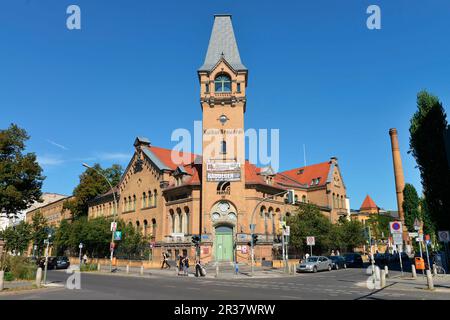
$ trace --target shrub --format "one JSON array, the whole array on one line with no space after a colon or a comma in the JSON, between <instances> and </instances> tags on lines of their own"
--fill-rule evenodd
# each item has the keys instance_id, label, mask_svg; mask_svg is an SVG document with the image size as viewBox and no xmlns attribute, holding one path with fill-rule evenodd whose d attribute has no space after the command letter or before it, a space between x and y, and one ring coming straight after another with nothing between
<instances>
[{"instance_id":1,"label":"shrub","mask_svg":"<svg viewBox=\"0 0 450 320\"><path fill-rule=\"evenodd\" d=\"M97 269L97 265L92 263L88 263L86 264L82 264L80 268L80 271L96 271Z\"/></svg>"},{"instance_id":2,"label":"shrub","mask_svg":"<svg viewBox=\"0 0 450 320\"><path fill-rule=\"evenodd\" d=\"M1 268L5 271L5 277L8 272L14 279L25 280L30 280L34 279L36 274L37 266L28 259L29 258L18 256L6 256L2 262Z\"/></svg>"},{"instance_id":3,"label":"shrub","mask_svg":"<svg viewBox=\"0 0 450 320\"><path fill-rule=\"evenodd\" d=\"M15 280L14 275L10 272L5 272L4 275L4 281L13 281Z\"/></svg>"}]
</instances>

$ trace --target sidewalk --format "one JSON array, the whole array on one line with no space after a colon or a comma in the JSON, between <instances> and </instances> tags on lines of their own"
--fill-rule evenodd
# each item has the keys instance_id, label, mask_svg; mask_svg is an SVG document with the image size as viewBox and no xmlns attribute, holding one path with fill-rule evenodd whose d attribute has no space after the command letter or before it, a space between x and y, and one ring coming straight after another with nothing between
<instances>
[{"instance_id":1,"label":"sidewalk","mask_svg":"<svg viewBox=\"0 0 450 320\"><path fill-rule=\"evenodd\" d=\"M240 266L238 274L235 274L233 270L219 266L219 273L216 277L216 270L215 266L207 266L206 269L207 274L204 278L236 279L243 278L247 278L251 277L251 266ZM114 267L111 273L109 265L101 265L100 273L106 274L114 274L126 276L141 276L139 267L129 267L129 272L127 275L126 266ZM143 269L143 277L161 276L166 277L183 277L182 273L178 274L177 267L173 266L169 269ZM263 278L286 277L290 275L285 273L284 273L282 269L267 269L259 267L254 268L253 278ZM191 267L188 273L188 277L195 277L195 271L193 267ZM99 273L98 271L91 271L94 273Z\"/></svg>"}]
</instances>

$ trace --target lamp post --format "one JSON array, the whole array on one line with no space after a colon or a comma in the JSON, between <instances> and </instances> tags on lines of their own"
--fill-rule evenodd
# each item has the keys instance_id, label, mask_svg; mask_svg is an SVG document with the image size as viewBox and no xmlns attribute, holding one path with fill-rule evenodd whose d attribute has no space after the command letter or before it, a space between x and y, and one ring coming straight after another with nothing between
<instances>
[{"instance_id":1,"label":"lamp post","mask_svg":"<svg viewBox=\"0 0 450 320\"><path fill-rule=\"evenodd\" d=\"M93 167L92 167L85 163L81 164L88 169L92 169L98 174L104 178L108 184L111 190L113 197L114 206L113 213L113 225L116 226L116 216L118 208L115 193L113 187L107 177L98 170ZM115 228L111 228L112 234L111 244L112 244L110 251L111 251L110 260L110 272L112 272L112 266L114 251L114 236Z\"/></svg>"},{"instance_id":2,"label":"lamp post","mask_svg":"<svg viewBox=\"0 0 450 320\"><path fill-rule=\"evenodd\" d=\"M289 189L285 191L281 192L264 198L258 202L254 209L252 213L250 224L251 238L251 276L253 276L254 272L254 250L253 235L256 227L253 223L254 217L254 215L258 206L267 200L271 199L274 197L285 194L289 192Z\"/></svg>"}]
</instances>

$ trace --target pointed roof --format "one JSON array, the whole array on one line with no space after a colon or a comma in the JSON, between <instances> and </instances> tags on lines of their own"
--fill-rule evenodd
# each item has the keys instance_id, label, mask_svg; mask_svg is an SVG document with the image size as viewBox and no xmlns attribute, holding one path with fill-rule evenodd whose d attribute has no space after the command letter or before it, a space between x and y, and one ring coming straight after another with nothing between
<instances>
[{"instance_id":1,"label":"pointed roof","mask_svg":"<svg viewBox=\"0 0 450 320\"><path fill-rule=\"evenodd\" d=\"M378 207L369 195L367 195L362 204L360 208L360 211L374 209L378 209Z\"/></svg>"},{"instance_id":2,"label":"pointed roof","mask_svg":"<svg viewBox=\"0 0 450 320\"><path fill-rule=\"evenodd\" d=\"M222 58L236 71L246 71L247 69L242 63L240 57L238 48L231 20L231 15L228 14L214 15L214 23L210 39L206 56L203 64L198 71L211 71Z\"/></svg>"}]
</instances>

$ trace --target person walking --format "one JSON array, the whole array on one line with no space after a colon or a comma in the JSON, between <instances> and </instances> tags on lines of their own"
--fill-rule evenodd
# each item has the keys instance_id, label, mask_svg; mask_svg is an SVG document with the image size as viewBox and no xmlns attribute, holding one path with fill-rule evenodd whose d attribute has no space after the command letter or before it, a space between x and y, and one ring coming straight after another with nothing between
<instances>
[{"instance_id":1,"label":"person walking","mask_svg":"<svg viewBox=\"0 0 450 320\"><path fill-rule=\"evenodd\" d=\"M308 254L310 253L306 253L305 256L305 260L307 261L310 255Z\"/></svg>"},{"instance_id":2,"label":"person walking","mask_svg":"<svg viewBox=\"0 0 450 320\"><path fill-rule=\"evenodd\" d=\"M340 256L340 254L339 250L336 250L336 256Z\"/></svg>"},{"instance_id":3,"label":"person walking","mask_svg":"<svg viewBox=\"0 0 450 320\"><path fill-rule=\"evenodd\" d=\"M331 252L331 256L335 256L335 253L333 249Z\"/></svg>"},{"instance_id":4,"label":"person walking","mask_svg":"<svg viewBox=\"0 0 450 320\"><path fill-rule=\"evenodd\" d=\"M87 264L87 262L88 258L86 254L84 254L83 259L83 263L86 264Z\"/></svg>"},{"instance_id":5,"label":"person walking","mask_svg":"<svg viewBox=\"0 0 450 320\"><path fill-rule=\"evenodd\" d=\"M178 257L178 275L180 275L183 270L184 260L183 256L180 254Z\"/></svg>"},{"instance_id":6,"label":"person walking","mask_svg":"<svg viewBox=\"0 0 450 320\"><path fill-rule=\"evenodd\" d=\"M162 262L161 269L167 268L170 269L170 265L167 260L168 260L168 256L166 252L163 252L162 255L163 260Z\"/></svg>"},{"instance_id":7,"label":"person walking","mask_svg":"<svg viewBox=\"0 0 450 320\"><path fill-rule=\"evenodd\" d=\"M188 276L189 264L189 259L186 255L186 257L184 257L183 262L183 268L184 276Z\"/></svg>"}]
</instances>

